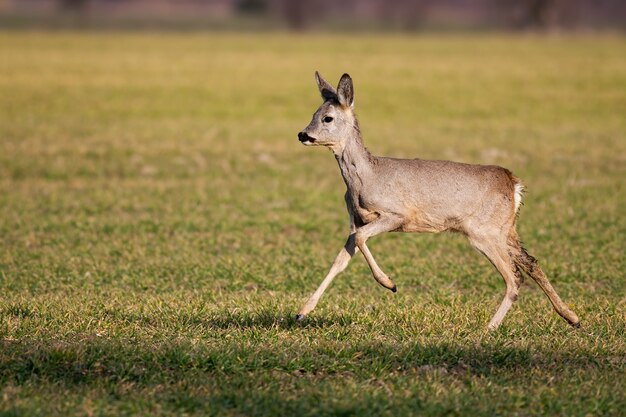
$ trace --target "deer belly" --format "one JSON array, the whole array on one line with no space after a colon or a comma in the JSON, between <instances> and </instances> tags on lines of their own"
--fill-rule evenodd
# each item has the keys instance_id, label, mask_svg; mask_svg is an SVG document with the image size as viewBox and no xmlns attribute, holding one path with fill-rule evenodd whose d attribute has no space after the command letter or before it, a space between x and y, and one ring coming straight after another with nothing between
<instances>
[{"instance_id":1,"label":"deer belly","mask_svg":"<svg viewBox=\"0 0 626 417\"><path fill-rule=\"evenodd\" d=\"M449 224L445 220L434 216L430 216L416 209L413 209L408 213L406 222L399 228L399 231L406 232L436 233L454 228L453 224Z\"/></svg>"},{"instance_id":2,"label":"deer belly","mask_svg":"<svg viewBox=\"0 0 626 417\"><path fill-rule=\"evenodd\" d=\"M406 232L431 233L438 233L446 229L438 225L432 224L425 222L417 222L413 221L415 222L410 222L403 225L399 228L399 231Z\"/></svg>"}]
</instances>

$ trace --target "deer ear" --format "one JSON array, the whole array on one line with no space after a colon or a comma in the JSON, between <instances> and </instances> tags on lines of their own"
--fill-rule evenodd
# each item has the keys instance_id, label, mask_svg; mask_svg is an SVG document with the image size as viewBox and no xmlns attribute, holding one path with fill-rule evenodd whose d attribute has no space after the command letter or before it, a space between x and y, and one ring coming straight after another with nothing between
<instances>
[{"instance_id":1,"label":"deer ear","mask_svg":"<svg viewBox=\"0 0 626 417\"><path fill-rule=\"evenodd\" d=\"M343 106L348 107L352 107L354 103L354 96L353 83L351 77L347 74L343 74L339 82L337 90L338 94L339 103Z\"/></svg>"},{"instance_id":2,"label":"deer ear","mask_svg":"<svg viewBox=\"0 0 626 417\"><path fill-rule=\"evenodd\" d=\"M331 100L337 100L337 93L335 89L316 71L315 76L318 87L323 99L326 101Z\"/></svg>"}]
</instances>

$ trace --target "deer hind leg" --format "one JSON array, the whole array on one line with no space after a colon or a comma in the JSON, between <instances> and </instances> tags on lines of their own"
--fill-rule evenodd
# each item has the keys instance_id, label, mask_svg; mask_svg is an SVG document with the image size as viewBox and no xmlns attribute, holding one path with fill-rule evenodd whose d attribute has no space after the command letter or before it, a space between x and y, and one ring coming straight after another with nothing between
<instances>
[{"instance_id":1,"label":"deer hind leg","mask_svg":"<svg viewBox=\"0 0 626 417\"><path fill-rule=\"evenodd\" d=\"M470 241L472 245L485 255L498 271L502 277L506 285L505 295L499 307L489 323L488 327L490 331L498 328L507 313L518 296L518 290L521 283L519 274L509 255L505 239L501 239L498 235L493 236L470 236Z\"/></svg>"},{"instance_id":2,"label":"deer hind leg","mask_svg":"<svg viewBox=\"0 0 626 417\"><path fill-rule=\"evenodd\" d=\"M346 268L349 262L358 249L355 242L355 232L349 236L349 237L346 243L337 256L328 273L320 285L301 308L296 316L297 321L303 320L306 315L307 314L314 309L322 295L334 278Z\"/></svg>"},{"instance_id":3,"label":"deer hind leg","mask_svg":"<svg viewBox=\"0 0 626 417\"><path fill-rule=\"evenodd\" d=\"M514 265L514 271L516 279L516 285L519 291L524 281L524 275L523 275L521 270L520 269L517 265ZM514 260L512 259L513 260L513 264L514 264Z\"/></svg>"},{"instance_id":4,"label":"deer hind leg","mask_svg":"<svg viewBox=\"0 0 626 417\"><path fill-rule=\"evenodd\" d=\"M539 265L537 260L524 249L516 235L511 243L509 243L511 255L513 262L535 281L548 297L556 312L562 317L571 325L575 327L580 327L580 321L578 317L561 299L552 286Z\"/></svg>"}]
</instances>

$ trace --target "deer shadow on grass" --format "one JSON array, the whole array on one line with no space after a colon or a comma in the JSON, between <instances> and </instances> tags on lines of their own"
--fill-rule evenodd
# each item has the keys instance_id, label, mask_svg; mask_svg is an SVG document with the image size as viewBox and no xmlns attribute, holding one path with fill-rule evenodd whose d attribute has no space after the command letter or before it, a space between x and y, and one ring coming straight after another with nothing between
<instances>
[{"instance_id":1,"label":"deer shadow on grass","mask_svg":"<svg viewBox=\"0 0 626 417\"><path fill-rule=\"evenodd\" d=\"M252 311L232 312L221 312L217 314L212 314L207 317L197 317L197 322L206 326L211 329L219 330L234 329L273 329L290 330L302 328L315 328L319 329L334 326L345 326L349 325L354 321L351 315L338 313L321 316L310 317L303 321L295 321L295 315L287 312L282 312L278 313L266 310L256 312Z\"/></svg>"},{"instance_id":2,"label":"deer shadow on grass","mask_svg":"<svg viewBox=\"0 0 626 417\"><path fill-rule=\"evenodd\" d=\"M300 322L295 320L295 314L288 311L278 311L272 308L263 307L255 309L228 309L222 308L218 309L187 311L168 311L164 313L125 311L121 309L104 309L101 314L109 319L125 323L134 323L140 326L160 327L165 324L181 327L197 326L206 330L251 329L275 329L288 330L302 328L323 328L333 326L347 326L353 322L353 317L347 314L337 313L312 317Z\"/></svg>"}]
</instances>

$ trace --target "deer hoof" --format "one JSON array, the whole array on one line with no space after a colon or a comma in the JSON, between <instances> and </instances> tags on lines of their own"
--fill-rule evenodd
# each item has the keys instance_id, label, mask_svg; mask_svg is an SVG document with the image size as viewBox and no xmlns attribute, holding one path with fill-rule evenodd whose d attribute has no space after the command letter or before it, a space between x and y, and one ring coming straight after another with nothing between
<instances>
[{"instance_id":1,"label":"deer hoof","mask_svg":"<svg viewBox=\"0 0 626 417\"><path fill-rule=\"evenodd\" d=\"M302 314L298 314L295 316L295 320L299 322L304 320L306 316Z\"/></svg>"}]
</instances>

